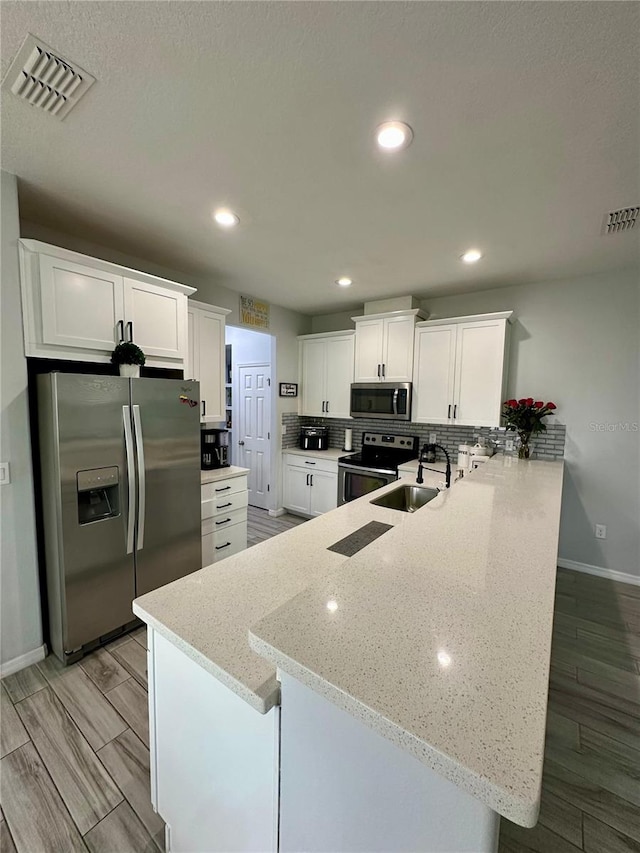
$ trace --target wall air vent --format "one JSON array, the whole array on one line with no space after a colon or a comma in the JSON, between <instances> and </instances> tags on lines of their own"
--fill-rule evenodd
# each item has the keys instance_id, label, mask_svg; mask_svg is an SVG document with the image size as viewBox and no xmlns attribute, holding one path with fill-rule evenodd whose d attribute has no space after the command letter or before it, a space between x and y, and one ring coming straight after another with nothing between
<instances>
[{"instance_id":1,"label":"wall air vent","mask_svg":"<svg viewBox=\"0 0 640 853\"><path fill-rule=\"evenodd\" d=\"M3 90L9 91L29 104L59 119L63 119L77 103L96 80L76 64L67 60L29 33L10 67L2 84Z\"/></svg>"},{"instance_id":2,"label":"wall air vent","mask_svg":"<svg viewBox=\"0 0 640 853\"><path fill-rule=\"evenodd\" d=\"M603 225L603 234L613 234L631 230L636 224L640 216L640 207L636 206L621 209L607 213L604 218Z\"/></svg>"}]
</instances>

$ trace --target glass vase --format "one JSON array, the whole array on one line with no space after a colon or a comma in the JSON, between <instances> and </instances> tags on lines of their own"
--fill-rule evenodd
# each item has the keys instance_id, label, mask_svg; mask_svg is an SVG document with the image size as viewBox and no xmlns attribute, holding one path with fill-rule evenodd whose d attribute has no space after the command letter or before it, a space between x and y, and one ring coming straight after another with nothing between
<instances>
[{"instance_id":1,"label":"glass vase","mask_svg":"<svg viewBox=\"0 0 640 853\"><path fill-rule=\"evenodd\" d=\"M520 440L520 444L518 450L518 459L529 459L531 450L530 449L530 443L531 433L519 433Z\"/></svg>"}]
</instances>

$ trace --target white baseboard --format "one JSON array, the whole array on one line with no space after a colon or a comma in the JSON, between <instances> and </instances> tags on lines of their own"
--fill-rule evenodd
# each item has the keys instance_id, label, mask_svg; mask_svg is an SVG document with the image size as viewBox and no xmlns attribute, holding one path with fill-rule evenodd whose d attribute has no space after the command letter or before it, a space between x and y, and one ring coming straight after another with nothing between
<instances>
[{"instance_id":1,"label":"white baseboard","mask_svg":"<svg viewBox=\"0 0 640 853\"><path fill-rule=\"evenodd\" d=\"M274 517L278 517L284 515L287 511L283 508L279 508L277 509L270 509L268 512L269 516Z\"/></svg>"},{"instance_id":2,"label":"white baseboard","mask_svg":"<svg viewBox=\"0 0 640 853\"><path fill-rule=\"evenodd\" d=\"M559 567L571 570L585 573L624 583L640 586L640 576L605 568L582 563L562 558L558 558L557 564Z\"/></svg>"},{"instance_id":3,"label":"white baseboard","mask_svg":"<svg viewBox=\"0 0 640 853\"><path fill-rule=\"evenodd\" d=\"M44 643L43 645L29 652L0 665L0 677L4 677L10 675L44 659L47 653L47 648Z\"/></svg>"}]
</instances>

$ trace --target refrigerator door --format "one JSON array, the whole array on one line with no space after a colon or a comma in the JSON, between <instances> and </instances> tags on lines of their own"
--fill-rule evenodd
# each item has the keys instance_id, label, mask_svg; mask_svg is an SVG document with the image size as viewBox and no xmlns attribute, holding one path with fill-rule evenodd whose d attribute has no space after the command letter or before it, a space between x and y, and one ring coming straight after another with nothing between
<instances>
[{"instance_id":1,"label":"refrigerator door","mask_svg":"<svg viewBox=\"0 0 640 853\"><path fill-rule=\"evenodd\" d=\"M135 557L136 563L136 595L139 596L201 568L201 501L199 384L191 381L146 378L131 380L131 398L136 449L136 463L139 479L139 494Z\"/></svg>"},{"instance_id":2,"label":"refrigerator door","mask_svg":"<svg viewBox=\"0 0 640 853\"><path fill-rule=\"evenodd\" d=\"M133 545L130 529L130 499L135 500L134 484L128 480L128 469L133 461L131 454L127 457L124 426L129 406L129 381L123 378L57 373L38 376L38 392L46 557L51 636L53 650L61 657L133 620L131 605L135 590L133 546L127 554L127 540Z\"/></svg>"}]
</instances>

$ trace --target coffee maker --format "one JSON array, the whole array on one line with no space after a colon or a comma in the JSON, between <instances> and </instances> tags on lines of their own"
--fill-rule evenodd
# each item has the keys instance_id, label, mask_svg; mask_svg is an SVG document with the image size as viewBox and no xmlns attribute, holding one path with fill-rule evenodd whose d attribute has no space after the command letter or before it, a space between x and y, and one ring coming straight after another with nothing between
<instances>
[{"instance_id":1,"label":"coffee maker","mask_svg":"<svg viewBox=\"0 0 640 853\"><path fill-rule=\"evenodd\" d=\"M211 470L230 466L229 457L229 431L225 429L214 428L210 429L201 429L201 470Z\"/></svg>"}]
</instances>

